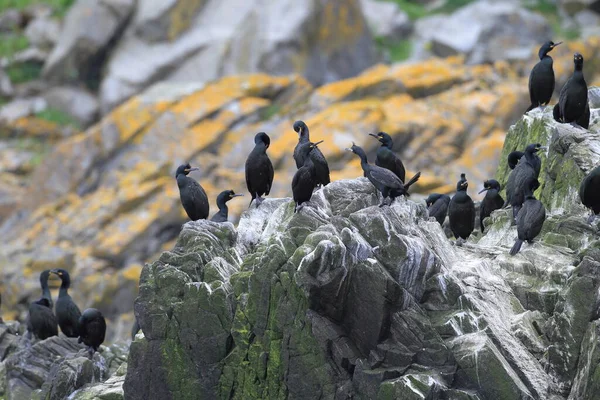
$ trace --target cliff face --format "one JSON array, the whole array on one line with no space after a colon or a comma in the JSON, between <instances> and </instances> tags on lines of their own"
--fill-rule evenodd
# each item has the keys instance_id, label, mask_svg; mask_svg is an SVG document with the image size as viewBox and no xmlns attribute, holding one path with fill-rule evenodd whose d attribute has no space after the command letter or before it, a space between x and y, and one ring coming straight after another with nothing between
<instances>
[{"instance_id":1,"label":"cliff face","mask_svg":"<svg viewBox=\"0 0 600 400\"><path fill-rule=\"evenodd\" d=\"M600 282L600 242L596 240L597 227L585 224L585 211L573 200L581 179L566 179L581 176L598 161L596 124L590 133L553 122L549 113L534 112L510 129L503 153L534 141L551 146L543 161L542 199L549 210L544 229L535 244L526 246L515 258L508 255L517 233L509 223L509 209L493 213L488 234L461 247L453 246L436 222L427 221L424 205L401 199L391 207L380 208L372 185L364 178L336 181L314 194L311 206L294 215L290 199L272 199L243 213L238 227L202 221L186 223L174 249L143 268L135 311L145 336L132 344L124 389L128 399L180 399L205 398L346 398L411 399L440 398L463 399L592 399L599 383L595 375L599 356L595 341L599 333L597 305ZM503 165L497 174L505 180Z\"/></svg>"}]
</instances>

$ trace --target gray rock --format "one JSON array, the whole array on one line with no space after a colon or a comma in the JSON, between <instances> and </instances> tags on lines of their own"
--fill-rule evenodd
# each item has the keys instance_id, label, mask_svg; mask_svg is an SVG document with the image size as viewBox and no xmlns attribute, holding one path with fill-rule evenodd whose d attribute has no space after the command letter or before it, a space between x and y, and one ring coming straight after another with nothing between
<instances>
[{"instance_id":1,"label":"gray rock","mask_svg":"<svg viewBox=\"0 0 600 400\"><path fill-rule=\"evenodd\" d=\"M434 55L442 57L457 54L464 54L468 64L476 64L501 60L523 60L531 57L531 48L537 46L552 35L551 27L547 21L540 15L523 8L516 2L477 1L460 9L449 16L432 18L417 25L417 35L431 42L431 49Z\"/></svg>"},{"instance_id":2,"label":"gray rock","mask_svg":"<svg viewBox=\"0 0 600 400\"><path fill-rule=\"evenodd\" d=\"M38 113L46 109L47 105L46 101L40 97L32 97L34 98L18 99L13 101L5 105L0 108L0 121L13 121L23 117Z\"/></svg>"},{"instance_id":3,"label":"gray rock","mask_svg":"<svg viewBox=\"0 0 600 400\"><path fill-rule=\"evenodd\" d=\"M576 28L580 31L580 35L582 39L586 39L593 36L600 36L600 14L591 10L586 9L579 12L573 18L575 22Z\"/></svg>"},{"instance_id":4,"label":"gray rock","mask_svg":"<svg viewBox=\"0 0 600 400\"><path fill-rule=\"evenodd\" d=\"M105 382L81 389L71 394L69 398L71 400L124 400L123 384L125 379L125 374L121 375L117 374L105 381Z\"/></svg>"},{"instance_id":5,"label":"gray rock","mask_svg":"<svg viewBox=\"0 0 600 400\"><path fill-rule=\"evenodd\" d=\"M42 49L50 49L57 43L60 33L60 25L58 21L50 18L36 18L28 24L25 30L25 34L30 44L35 47Z\"/></svg>"},{"instance_id":6,"label":"gray rock","mask_svg":"<svg viewBox=\"0 0 600 400\"><path fill-rule=\"evenodd\" d=\"M133 0L78 0L69 10L65 18L62 29L57 43L44 66L43 75L48 81L62 83L84 81L90 76L96 74L102 55L109 43L118 33L133 10Z\"/></svg>"},{"instance_id":7,"label":"gray rock","mask_svg":"<svg viewBox=\"0 0 600 400\"><path fill-rule=\"evenodd\" d=\"M0 96L10 98L14 94L14 90L13 86L9 77L6 73L3 68L0 67Z\"/></svg>"},{"instance_id":8,"label":"gray rock","mask_svg":"<svg viewBox=\"0 0 600 400\"><path fill-rule=\"evenodd\" d=\"M14 9L5 9L0 15L0 32L13 32L19 29L22 22L23 18L21 11Z\"/></svg>"},{"instance_id":9,"label":"gray rock","mask_svg":"<svg viewBox=\"0 0 600 400\"><path fill-rule=\"evenodd\" d=\"M399 40L404 38L410 34L412 30L412 23L407 14L400 9L398 5L392 2L385 2L373 0L361 0L361 4L365 17L374 36L392 40Z\"/></svg>"},{"instance_id":10,"label":"gray rock","mask_svg":"<svg viewBox=\"0 0 600 400\"><path fill-rule=\"evenodd\" d=\"M377 62L376 48L362 13L359 0L332 0L299 2L292 0L284 0L266 3L258 0L246 1L242 6L235 0L211 0L193 3L184 14L179 14L187 3L183 0L170 0L157 7L154 1L144 0L138 2L134 17L110 58L101 87L102 112L107 111L158 80L173 82L208 81L225 75L254 72L266 72L278 75L296 73L303 74L311 83L320 84L352 76Z\"/></svg>"},{"instance_id":11,"label":"gray rock","mask_svg":"<svg viewBox=\"0 0 600 400\"><path fill-rule=\"evenodd\" d=\"M55 363L51 368L48 376L41 389L41 394L43 399L52 400L61 400L67 398L75 391L90 383L104 380L108 372L106 368L105 360L99 353L95 353L92 359L87 358L86 350L77 354L68 356Z\"/></svg>"},{"instance_id":12,"label":"gray rock","mask_svg":"<svg viewBox=\"0 0 600 400\"><path fill-rule=\"evenodd\" d=\"M574 15L586 9L597 9L597 0L556 0L560 10L564 13L568 15Z\"/></svg>"},{"instance_id":13,"label":"gray rock","mask_svg":"<svg viewBox=\"0 0 600 400\"><path fill-rule=\"evenodd\" d=\"M43 95L49 108L58 110L70 116L81 124L84 128L90 125L96 121L98 117L99 107L99 103L96 97L87 90L74 87L64 86L52 88Z\"/></svg>"}]
</instances>

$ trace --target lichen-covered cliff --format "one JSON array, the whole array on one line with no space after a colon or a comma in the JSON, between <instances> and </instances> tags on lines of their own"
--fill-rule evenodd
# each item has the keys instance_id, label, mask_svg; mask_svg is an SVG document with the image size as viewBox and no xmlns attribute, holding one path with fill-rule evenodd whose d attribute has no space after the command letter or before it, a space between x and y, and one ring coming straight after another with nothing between
<instances>
[{"instance_id":1,"label":"lichen-covered cliff","mask_svg":"<svg viewBox=\"0 0 600 400\"><path fill-rule=\"evenodd\" d=\"M374 189L365 178L336 181L314 194L311 206L294 215L290 199L272 199L243 213L238 227L202 221L186 223L174 249L143 268L135 311L145 336L132 343L124 389L127 399L267 398L380 399L593 399L600 383L597 379L598 291L600 284L600 243L597 239L597 226L587 225L576 195L581 176L600 161L598 124L586 131L553 122L549 109L528 114L508 132L504 153L531 141L550 145L543 161L541 197L549 211L543 232L535 243L513 258L507 253L517 234L509 221L509 209L493 213L488 234L457 248L446 238L437 222L427 221L425 206L403 198L390 207L379 208ZM502 164L497 175L505 181L506 168Z\"/></svg>"}]
</instances>

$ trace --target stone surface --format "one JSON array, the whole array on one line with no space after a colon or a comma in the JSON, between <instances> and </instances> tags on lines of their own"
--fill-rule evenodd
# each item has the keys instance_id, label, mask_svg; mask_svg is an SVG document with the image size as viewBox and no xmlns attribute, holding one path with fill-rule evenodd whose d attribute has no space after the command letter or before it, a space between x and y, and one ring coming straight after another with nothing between
<instances>
[{"instance_id":1,"label":"stone surface","mask_svg":"<svg viewBox=\"0 0 600 400\"><path fill-rule=\"evenodd\" d=\"M49 108L60 111L70 116L81 124L82 127L86 127L92 124L98 118L99 108L99 103L96 97L87 90L73 87L63 86L65 87L56 87L51 89L43 95Z\"/></svg>"},{"instance_id":2,"label":"stone surface","mask_svg":"<svg viewBox=\"0 0 600 400\"><path fill-rule=\"evenodd\" d=\"M407 14L400 9L398 5L392 2L386 2L374 0L361 0L362 9L368 24L374 36L392 40L399 40L408 37L412 30L412 24Z\"/></svg>"},{"instance_id":3,"label":"stone surface","mask_svg":"<svg viewBox=\"0 0 600 400\"><path fill-rule=\"evenodd\" d=\"M36 97L32 98L15 100L5 105L0 108L0 123L12 122L21 118L43 111L47 106L46 101L40 97Z\"/></svg>"},{"instance_id":4,"label":"stone surface","mask_svg":"<svg viewBox=\"0 0 600 400\"><path fill-rule=\"evenodd\" d=\"M47 18L37 18L32 20L27 26L25 30L25 35L32 46L42 49L51 49L58 41L61 29L60 24L57 20L52 19L45 17Z\"/></svg>"}]
</instances>

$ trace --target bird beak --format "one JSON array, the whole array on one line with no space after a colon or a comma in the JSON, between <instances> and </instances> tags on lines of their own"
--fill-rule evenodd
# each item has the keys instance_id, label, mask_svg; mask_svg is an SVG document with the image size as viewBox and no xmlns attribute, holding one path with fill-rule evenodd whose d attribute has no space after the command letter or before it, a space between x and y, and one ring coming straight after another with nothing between
<instances>
[{"instance_id":1,"label":"bird beak","mask_svg":"<svg viewBox=\"0 0 600 400\"><path fill-rule=\"evenodd\" d=\"M547 146L543 146L539 148L539 150L546 151L548 150L548 147Z\"/></svg>"},{"instance_id":2,"label":"bird beak","mask_svg":"<svg viewBox=\"0 0 600 400\"><path fill-rule=\"evenodd\" d=\"M369 135L378 139L379 137L375 134L370 133Z\"/></svg>"},{"instance_id":3,"label":"bird beak","mask_svg":"<svg viewBox=\"0 0 600 400\"><path fill-rule=\"evenodd\" d=\"M554 42L553 48L561 44L562 42L563 41L555 43Z\"/></svg>"},{"instance_id":4,"label":"bird beak","mask_svg":"<svg viewBox=\"0 0 600 400\"><path fill-rule=\"evenodd\" d=\"M192 168L191 168L187 171L189 172L199 170L199 168L198 167L194 167Z\"/></svg>"},{"instance_id":5,"label":"bird beak","mask_svg":"<svg viewBox=\"0 0 600 400\"><path fill-rule=\"evenodd\" d=\"M233 198L234 197L245 196L242 194L237 194L230 196Z\"/></svg>"},{"instance_id":6,"label":"bird beak","mask_svg":"<svg viewBox=\"0 0 600 400\"><path fill-rule=\"evenodd\" d=\"M314 143L314 147L316 147L320 144L324 142L324 140L321 140L321 141Z\"/></svg>"},{"instance_id":7,"label":"bird beak","mask_svg":"<svg viewBox=\"0 0 600 400\"><path fill-rule=\"evenodd\" d=\"M489 190L489 188L485 188L483 189L479 192L477 193L480 194L488 190Z\"/></svg>"},{"instance_id":8,"label":"bird beak","mask_svg":"<svg viewBox=\"0 0 600 400\"><path fill-rule=\"evenodd\" d=\"M352 152L353 150L351 148L347 148L344 150Z\"/></svg>"}]
</instances>

